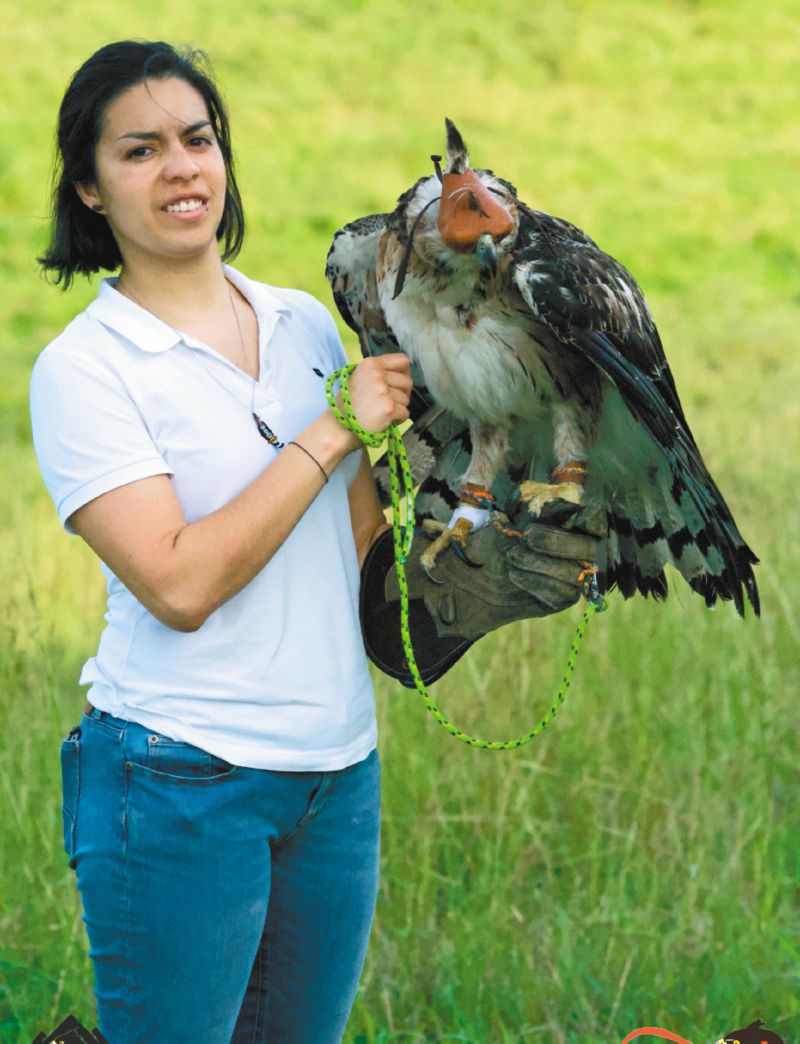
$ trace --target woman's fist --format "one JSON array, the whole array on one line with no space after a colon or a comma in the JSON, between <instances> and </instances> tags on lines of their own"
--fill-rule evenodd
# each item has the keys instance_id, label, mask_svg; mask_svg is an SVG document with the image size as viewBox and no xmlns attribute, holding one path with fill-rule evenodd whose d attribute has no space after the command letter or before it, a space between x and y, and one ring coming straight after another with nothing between
<instances>
[{"instance_id":1,"label":"woman's fist","mask_svg":"<svg viewBox=\"0 0 800 1044\"><path fill-rule=\"evenodd\" d=\"M391 353L364 359L349 376L349 392L353 411L360 426L370 432L383 432L393 423L397 424L409 418L408 407L413 384L410 374L410 358L403 353ZM345 410L340 393L337 398L340 409Z\"/></svg>"}]
</instances>

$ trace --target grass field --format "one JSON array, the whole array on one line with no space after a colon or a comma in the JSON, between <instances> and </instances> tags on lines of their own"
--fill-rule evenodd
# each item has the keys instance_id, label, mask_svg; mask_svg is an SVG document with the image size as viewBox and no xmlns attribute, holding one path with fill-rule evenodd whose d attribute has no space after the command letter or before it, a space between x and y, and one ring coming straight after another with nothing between
<instances>
[{"instance_id":1,"label":"grass field","mask_svg":"<svg viewBox=\"0 0 800 1044\"><path fill-rule=\"evenodd\" d=\"M788 1041L800 1040L798 870L798 518L800 258L796 197L800 168L800 24L795 3L716 0L566 0L422 3L229 0L227 4L34 0L4 15L0 57L0 265L2 269L0 419L0 803L0 1041L26 1043L70 1013L95 1026L91 971L79 900L61 845L59 742L80 716L79 666L94 652L104 605L102 577L88 548L62 533L32 455L27 407L28 374L38 352L96 292L84 282L64 297L38 277L33 259L46 242L48 181L55 113L69 75L97 45L126 36L187 41L209 50L230 104L250 234L237 265L257 279L307 289L333 307L322 269L331 234L345 221L391 204L443 148L443 116L457 120L475 160L513 181L526 202L576 222L635 273L654 312L693 433L747 540L759 555L763 618L739 621L730 605L711 613L674 574L666 606L612 597L610 612L593 620L569 698L553 725L530 746L509 754L474 752L437 729L418 697L376 675L384 772L382 883L368 958L347 1041L616 1042L638 1025L667 1027L698 1044L759 1017ZM514 626L483 640L435 690L444 708L465 728L495 737L522 731L547 708L578 611L558 619Z\"/></svg>"}]
</instances>

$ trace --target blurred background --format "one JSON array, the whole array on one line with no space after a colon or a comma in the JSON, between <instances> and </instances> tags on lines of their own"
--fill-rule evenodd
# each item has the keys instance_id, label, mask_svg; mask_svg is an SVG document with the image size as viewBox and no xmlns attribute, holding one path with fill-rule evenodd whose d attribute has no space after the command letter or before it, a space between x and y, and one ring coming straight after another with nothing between
<instances>
[{"instance_id":1,"label":"blurred background","mask_svg":"<svg viewBox=\"0 0 800 1044\"><path fill-rule=\"evenodd\" d=\"M101 573L88 547L61 531L29 442L28 379L36 355L96 293L96 280L61 294L38 274L34 258L46 242L56 112L68 79L90 52L115 38L162 39L207 50L229 104L249 232L236 266L265 283L306 288L335 311L323 272L333 231L354 217L387 209L444 148L444 116L456 120L474 160L514 183L526 203L575 222L634 273L651 305L694 436L746 539L760 557L761 620L739 620L730 604L710 612L674 572L666 605L611 596L609 612L593 620L567 701L546 733L515 753L479 752L458 744L434 724L417 695L376 674L384 771L382 883L368 958L347 1041L617 1041L638 1025L659 1025L698 1042L761 1017L788 1042L798 1035L798 518L800 254L796 198L800 163L800 21L790 0L606 0L411 2L140 0L136 5L32 0L20 9L3 0L0 115L0 482L0 1040L26 1042L73 1012L89 1026L97 1025L81 903L61 845L59 746L81 714L80 666L95 650L105 604ZM443 708L460 726L489 738L509 738L533 724L552 703L579 609L553 620L516 624L486 638L433 690ZM359 352L353 334L339 323L351 359Z\"/></svg>"}]
</instances>

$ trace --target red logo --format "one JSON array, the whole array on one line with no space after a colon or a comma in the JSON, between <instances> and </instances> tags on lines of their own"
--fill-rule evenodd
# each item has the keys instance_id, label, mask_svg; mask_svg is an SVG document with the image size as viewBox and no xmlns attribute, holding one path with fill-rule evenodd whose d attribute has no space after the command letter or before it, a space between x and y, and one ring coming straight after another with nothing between
<instances>
[{"instance_id":1,"label":"red logo","mask_svg":"<svg viewBox=\"0 0 800 1044\"><path fill-rule=\"evenodd\" d=\"M746 1027L729 1032L717 1040L714 1044L784 1044L783 1038L777 1033L763 1028L763 1020L756 1020ZM670 1031L657 1027L641 1027L630 1032L620 1044L627 1044L639 1036L653 1036L679 1044L691 1044L693 1043Z\"/></svg>"}]
</instances>

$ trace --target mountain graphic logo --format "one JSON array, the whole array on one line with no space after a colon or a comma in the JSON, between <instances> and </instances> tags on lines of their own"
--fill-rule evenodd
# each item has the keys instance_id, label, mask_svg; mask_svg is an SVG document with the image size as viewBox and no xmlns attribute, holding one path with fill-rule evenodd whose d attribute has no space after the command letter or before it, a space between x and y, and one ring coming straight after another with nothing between
<instances>
[{"instance_id":1,"label":"mountain graphic logo","mask_svg":"<svg viewBox=\"0 0 800 1044\"><path fill-rule=\"evenodd\" d=\"M63 1022L47 1035L39 1033L30 1044L108 1044L107 1040L98 1029L90 1031L84 1026L80 1022L74 1015L70 1014Z\"/></svg>"}]
</instances>

